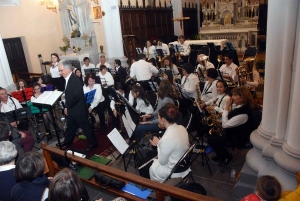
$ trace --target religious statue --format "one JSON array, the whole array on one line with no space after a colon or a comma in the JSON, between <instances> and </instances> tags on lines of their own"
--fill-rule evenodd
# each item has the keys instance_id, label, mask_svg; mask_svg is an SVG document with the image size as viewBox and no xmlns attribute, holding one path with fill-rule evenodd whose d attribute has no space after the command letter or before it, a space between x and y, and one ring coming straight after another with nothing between
<instances>
[{"instance_id":1,"label":"religious statue","mask_svg":"<svg viewBox=\"0 0 300 201\"><path fill-rule=\"evenodd\" d=\"M70 22L72 30L71 36L72 38L79 37L80 37L81 33L80 35L78 20L76 12L74 6L70 0L68 0L67 4L67 8Z\"/></svg>"},{"instance_id":2,"label":"religious statue","mask_svg":"<svg viewBox=\"0 0 300 201\"><path fill-rule=\"evenodd\" d=\"M231 20L230 15L228 12L225 17L224 24L227 25L231 24Z\"/></svg>"}]
</instances>

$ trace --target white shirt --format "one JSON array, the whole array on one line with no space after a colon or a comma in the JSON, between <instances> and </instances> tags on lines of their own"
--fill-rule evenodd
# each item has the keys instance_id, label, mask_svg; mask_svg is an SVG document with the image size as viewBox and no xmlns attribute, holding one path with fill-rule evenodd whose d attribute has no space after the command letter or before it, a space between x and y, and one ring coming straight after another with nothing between
<instances>
[{"instance_id":1,"label":"white shirt","mask_svg":"<svg viewBox=\"0 0 300 201\"><path fill-rule=\"evenodd\" d=\"M0 172L5 171L7 171L15 168L15 165L3 165L5 166L0 166Z\"/></svg>"},{"instance_id":2,"label":"white shirt","mask_svg":"<svg viewBox=\"0 0 300 201\"><path fill-rule=\"evenodd\" d=\"M238 68L237 64L236 66L233 62L228 66L225 64L222 65L220 69L220 71L221 71L223 75L228 75L235 81L237 81L236 70ZM228 79L224 79L226 78L223 79L228 81Z\"/></svg>"},{"instance_id":3,"label":"white shirt","mask_svg":"<svg viewBox=\"0 0 300 201\"><path fill-rule=\"evenodd\" d=\"M152 114L154 110L150 103L150 101L148 106L147 107L144 101L140 98L137 98L137 104L135 108L141 113ZM131 106L133 106L134 98L130 92L129 94L129 102Z\"/></svg>"},{"instance_id":4,"label":"white shirt","mask_svg":"<svg viewBox=\"0 0 300 201\"><path fill-rule=\"evenodd\" d=\"M68 81L72 73L72 71L65 79L65 90L67 87Z\"/></svg>"},{"instance_id":5,"label":"white shirt","mask_svg":"<svg viewBox=\"0 0 300 201\"><path fill-rule=\"evenodd\" d=\"M102 75L101 71L99 74L101 81L102 85L105 84L106 81L107 86L113 86L114 84L114 80L112 76L109 72L107 72L103 75Z\"/></svg>"},{"instance_id":6,"label":"white shirt","mask_svg":"<svg viewBox=\"0 0 300 201\"><path fill-rule=\"evenodd\" d=\"M149 55L150 58L154 58L155 60L156 56L156 53L155 48L152 44L151 46L147 48L148 47L144 47L143 52L144 55L145 53L146 57L147 59Z\"/></svg>"},{"instance_id":7,"label":"white shirt","mask_svg":"<svg viewBox=\"0 0 300 201\"><path fill-rule=\"evenodd\" d=\"M103 65L105 65L107 69L108 68L112 68L109 63L105 62ZM96 68L100 68L100 65L102 65L101 63L98 63L96 66Z\"/></svg>"},{"instance_id":8,"label":"white shirt","mask_svg":"<svg viewBox=\"0 0 300 201\"><path fill-rule=\"evenodd\" d=\"M88 69L95 68L95 65L91 63L89 63L89 66L87 66L84 64L81 68L82 76L84 79L85 73L84 69Z\"/></svg>"},{"instance_id":9,"label":"white shirt","mask_svg":"<svg viewBox=\"0 0 300 201\"><path fill-rule=\"evenodd\" d=\"M17 109L22 108L22 107L18 100L12 97L8 97L7 103L5 105L5 103L1 101L2 106L1 108L1 112L5 113L8 112L13 111Z\"/></svg>"},{"instance_id":10,"label":"white shirt","mask_svg":"<svg viewBox=\"0 0 300 201\"><path fill-rule=\"evenodd\" d=\"M174 64L173 63L172 74L174 75L178 75L179 73L178 67ZM163 67L165 68L160 68L166 70L170 70L170 67L168 66Z\"/></svg>"},{"instance_id":11,"label":"white shirt","mask_svg":"<svg viewBox=\"0 0 300 201\"><path fill-rule=\"evenodd\" d=\"M158 154L158 158L154 160L149 170L151 180L154 180L159 182L163 182L171 172L171 171L175 165L184 154L188 150L190 145L188 135L186 129L182 126L175 123L168 127L165 132L163 136L159 141L157 147ZM190 170L190 168L184 172L180 173L173 173L171 177L173 178L182 177L186 176Z\"/></svg>"},{"instance_id":12,"label":"white shirt","mask_svg":"<svg viewBox=\"0 0 300 201\"><path fill-rule=\"evenodd\" d=\"M93 108L97 107L97 106L99 103L104 101L105 99L105 98L102 94L102 89L100 84L94 84L93 88L91 90L89 86L85 86L84 84L83 89L84 93L87 93L95 89L96 89L96 92L93 100L90 107L93 109Z\"/></svg>"},{"instance_id":13,"label":"white shirt","mask_svg":"<svg viewBox=\"0 0 300 201\"><path fill-rule=\"evenodd\" d=\"M215 68L213 64L211 62L207 61L206 68L206 70L211 68ZM197 66L197 70L201 69L203 72L205 69L205 68L202 64L198 64Z\"/></svg>"},{"instance_id":14,"label":"white shirt","mask_svg":"<svg viewBox=\"0 0 300 201\"><path fill-rule=\"evenodd\" d=\"M196 86L198 84L199 80L197 76L195 74L191 73L188 77L187 79L184 75L181 81L181 85L184 91L183 92L183 93L186 92L188 96L188 97L195 98L197 97Z\"/></svg>"},{"instance_id":15,"label":"white shirt","mask_svg":"<svg viewBox=\"0 0 300 201\"><path fill-rule=\"evenodd\" d=\"M253 82L247 81L248 82L244 85L250 88L248 89L251 91L255 91L255 88L258 87L259 83L259 74L257 70L253 70Z\"/></svg>"},{"instance_id":16,"label":"white shirt","mask_svg":"<svg viewBox=\"0 0 300 201\"><path fill-rule=\"evenodd\" d=\"M214 106L214 111L219 112L217 113L222 113L225 108L226 104L226 101L230 98L227 94L223 93L222 94L218 94L217 97L214 98L207 102L208 104L206 105L210 105L213 104Z\"/></svg>"},{"instance_id":17,"label":"white shirt","mask_svg":"<svg viewBox=\"0 0 300 201\"><path fill-rule=\"evenodd\" d=\"M130 77L132 78L136 77L137 81L140 81L147 80L151 79L153 73L156 74L160 73L159 72L158 69L151 64L142 59L138 61L133 63L131 66L130 73Z\"/></svg>"},{"instance_id":18,"label":"white shirt","mask_svg":"<svg viewBox=\"0 0 300 201\"><path fill-rule=\"evenodd\" d=\"M207 81L206 81L202 92L201 95L202 100L204 101L207 106L212 103L215 97L217 97L217 95L216 84L218 80L215 80L211 83L210 83Z\"/></svg>"},{"instance_id":19,"label":"white shirt","mask_svg":"<svg viewBox=\"0 0 300 201\"><path fill-rule=\"evenodd\" d=\"M224 110L222 116L222 126L223 128L227 128L236 127L245 123L248 121L248 116L247 114L243 114L237 115L233 117L229 120L228 119L228 115L229 111ZM240 105L235 108L243 107L242 106L242 105Z\"/></svg>"},{"instance_id":20,"label":"white shirt","mask_svg":"<svg viewBox=\"0 0 300 201\"><path fill-rule=\"evenodd\" d=\"M164 56L169 56L170 54L169 48L167 44L163 43L162 44L161 46L157 45L156 48L157 49L162 49Z\"/></svg>"},{"instance_id":21,"label":"white shirt","mask_svg":"<svg viewBox=\"0 0 300 201\"><path fill-rule=\"evenodd\" d=\"M183 44L176 42L178 43L174 43L174 45L179 45L179 50L180 54L184 56L188 56L190 55L190 51L191 49L189 44L188 44L185 40ZM175 51L177 51L176 47L174 47L175 49Z\"/></svg>"},{"instance_id":22,"label":"white shirt","mask_svg":"<svg viewBox=\"0 0 300 201\"><path fill-rule=\"evenodd\" d=\"M57 78L61 77L58 69L58 62L56 62L53 67L50 67L50 73L52 78Z\"/></svg>"}]
</instances>

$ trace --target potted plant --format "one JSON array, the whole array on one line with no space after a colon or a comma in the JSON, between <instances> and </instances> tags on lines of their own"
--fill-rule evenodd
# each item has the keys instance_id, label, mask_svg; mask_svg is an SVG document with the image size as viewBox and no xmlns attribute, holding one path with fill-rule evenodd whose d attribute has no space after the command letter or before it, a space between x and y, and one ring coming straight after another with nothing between
<instances>
[{"instance_id":1,"label":"potted plant","mask_svg":"<svg viewBox=\"0 0 300 201\"><path fill-rule=\"evenodd\" d=\"M63 51L66 56L66 50L67 52L68 48L67 46L62 46L64 47L59 47L61 51Z\"/></svg>"}]
</instances>

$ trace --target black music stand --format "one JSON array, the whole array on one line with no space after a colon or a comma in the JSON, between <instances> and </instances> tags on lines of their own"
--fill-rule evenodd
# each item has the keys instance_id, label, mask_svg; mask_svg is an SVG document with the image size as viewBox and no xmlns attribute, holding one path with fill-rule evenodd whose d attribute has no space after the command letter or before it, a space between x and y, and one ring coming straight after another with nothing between
<instances>
[{"instance_id":1,"label":"black music stand","mask_svg":"<svg viewBox=\"0 0 300 201\"><path fill-rule=\"evenodd\" d=\"M143 54L143 52L141 48L137 47L136 50L138 55Z\"/></svg>"},{"instance_id":2,"label":"black music stand","mask_svg":"<svg viewBox=\"0 0 300 201\"><path fill-rule=\"evenodd\" d=\"M25 108L20 108L9 112L3 113L2 114L10 121L8 122L13 122L18 121L23 119L27 119L32 117L31 111L29 107L23 107Z\"/></svg>"},{"instance_id":3,"label":"black music stand","mask_svg":"<svg viewBox=\"0 0 300 201\"><path fill-rule=\"evenodd\" d=\"M89 69L84 69L85 75L87 75L91 73L92 73L92 68L87 68Z\"/></svg>"},{"instance_id":4,"label":"black music stand","mask_svg":"<svg viewBox=\"0 0 300 201\"><path fill-rule=\"evenodd\" d=\"M52 117L54 121L53 121L55 132L60 149L62 150L62 148L59 135L58 134L58 126L55 120L54 114L53 113L53 109L52 109L55 104L59 99L62 96L63 92L57 91L46 91L41 95L38 98L32 102L32 104L38 107L44 108L48 108Z\"/></svg>"},{"instance_id":5,"label":"black music stand","mask_svg":"<svg viewBox=\"0 0 300 201\"><path fill-rule=\"evenodd\" d=\"M99 68L92 68L92 73L95 73L96 77L97 75L98 77L100 70Z\"/></svg>"}]
</instances>

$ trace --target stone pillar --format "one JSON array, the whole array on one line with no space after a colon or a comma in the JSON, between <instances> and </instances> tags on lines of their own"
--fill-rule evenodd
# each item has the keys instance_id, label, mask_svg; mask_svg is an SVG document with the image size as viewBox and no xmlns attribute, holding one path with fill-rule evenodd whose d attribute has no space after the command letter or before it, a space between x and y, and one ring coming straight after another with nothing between
<instances>
[{"instance_id":1,"label":"stone pillar","mask_svg":"<svg viewBox=\"0 0 300 201\"><path fill-rule=\"evenodd\" d=\"M284 190L288 189L292 190L296 187L295 171L300 169L300 150L299 146L300 140L299 131L300 127L299 123L300 113L299 101L300 95L297 89L300 83L299 79L300 71L296 74L295 62L300 53L294 46L296 40L299 44L299 26L297 31L297 24L300 22L298 14L299 4L299 0L291 0L288 4L284 4L279 0L269 1L268 8L268 18L266 58L265 75L264 105L262 123L258 129L252 133L250 139L254 148L248 152L246 159L247 164L255 171L258 172L258 177L266 174L276 176L282 184ZM278 16L279 11L286 14ZM279 23L281 27L274 26ZM300 63L298 58L298 66ZM284 141L288 139L287 143Z\"/></svg>"},{"instance_id":2,"label":"stone pillar","mask_svg":"<svg viewBox=\"0 0 300 201\"><path fill-rule=\"evenodd\" d=\"M171 0L173 8L173 18L179 18L181 17L181 13L183 13L182 8L182 0ZM180 22L178 21L174 21L174 35L178 35L177 36L181 35L181 33Z\"/></svg>"},{"instance_id":3,"label":"stone pillar","mask_svg":"<svg viewBox=\"0 0 300 201\"><path fill-rule=\"evenodd\" d=\"M106 59L107 57L107 61L112 67L114 63L114 59L120 59L123 67L128 66L127 62L127 58L124 55L123 44L121 28L120 17L119 9L118 4L118 0L101 0L101 4L102 10L103 11L105 12L105 16L102 17L102 19L104 27L104 32L107 50L104 51L107 52Z\"/></svg>"},{"instance_id":4,"label":"stone pillar","mask_svg":"<svg viewBox=\"0 0 300 201\"><path fill-rule=\"evenodd\" d=\"M5 88L7 89L8 93L15 90L15 85L12 78L12 75L8 61L2 38L0 33L0 73L0 87Z\"/></svg>"}]
</instances>

